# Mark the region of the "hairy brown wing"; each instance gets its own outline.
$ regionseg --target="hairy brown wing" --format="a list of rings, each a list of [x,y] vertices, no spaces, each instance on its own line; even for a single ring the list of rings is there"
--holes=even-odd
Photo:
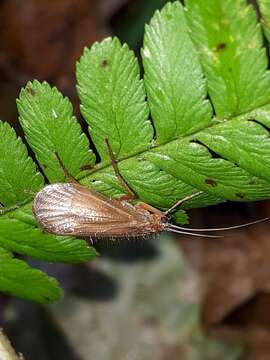
[[[74,235],[89,236],[116,235],[120,232],[129,233],[135,230],[143,224],[149,221],[147,214],[142,213],[129,204],[115,200],[111,200],[100,194],[92,191],[82,185],[75,183],[60,183],[46,186],[35,196],[33,207],[33,211],[38,222],[46,231],[60,235]]]

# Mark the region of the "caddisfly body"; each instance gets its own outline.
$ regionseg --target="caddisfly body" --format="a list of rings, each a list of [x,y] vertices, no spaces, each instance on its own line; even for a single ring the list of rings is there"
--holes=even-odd
[[[41,227],[46,231],[58,235],[66,235],[81,236],[95,238],[107,237],[112,238],[135,237],[143,237],[160,233],[164,231],[196,236],[213,237],[218,237],[214,235],[202,234],[198,232],[224,230],[233,229],[249,225],[266,220],[265,219],[241,225],[234,226],[226,228],[208,229],[192,229],[174,225],[170,223],[168,214],[177,206],[187,200],[199,195],[202,192],[193,194],[177,202],[172,208],[165,212],[163,212],[147,204],[143,203],[134,206],[125,200],[110,199],[105,196],[75,182],[76,183],[60,183],[45,186],[35,197],[33,207],[33,211],[36,218]]]

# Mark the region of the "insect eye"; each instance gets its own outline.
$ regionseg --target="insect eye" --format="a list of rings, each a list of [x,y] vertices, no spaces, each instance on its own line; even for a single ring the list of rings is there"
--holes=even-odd
[[[166,216],[162,216],[160,219],[160,222],[164,224],[168,222],[168,218]]]

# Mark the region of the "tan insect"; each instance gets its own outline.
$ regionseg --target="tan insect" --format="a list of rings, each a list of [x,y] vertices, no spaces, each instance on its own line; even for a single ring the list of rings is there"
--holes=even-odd
[[[233,229],[253,224],[262,220],[226,228],[208,229],[194,229],[177,226],[170,223],[168,216],[169,211],[163,212],[146,204],[142,203],[134,206],[125,200],[118,200],[110,199],[77,183],[60,183],[56,184],[48,185],[37,194],[34,200],[33,211],[36,218],[42,228],[48,232],[58,235],[64,235],[83,236],[93,238],[110,237],[108,238],[141,237],[157,234],[163,231],[168,231],[188,235],[210,237],[218,237],[214,235],[195,233],[196,232]],[[197,193],[185,199],[186,200],[198,195]]]
[[[118,200],[110,199],[77,183],[60,183],[47,186],[37,194],[34,200],[33,211],[36,218],[41,226],[48,232],[60,235],[69,235],[99,237],[131,237],[144,236],[159,233],[165,230],[173,231],[176,226],[169,224],[166,214],[144,203],[134,206],[125,200]]]

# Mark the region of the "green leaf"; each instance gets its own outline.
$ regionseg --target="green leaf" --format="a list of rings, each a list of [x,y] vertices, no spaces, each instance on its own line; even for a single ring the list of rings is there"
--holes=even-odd
[[[256,120],[269,127],[269,111],[266,107],[259,107],[239,117],[227,122],[211,118],[211,107],[206,98],[207,89],[203,74],[208,76],[207,69],[200,67],[204,55],[197,51],[193,39],[196,28],[189,29],[197,15],[196,3],[189,2],[188,14],[178,1],[166,5],[161,12],[157,11],[146,31],[143,53],[146,88],[157,139],[154,147],[141,152],[118,163],[118,167],[121,174],[140,199],[162,209],[166,209],[178,200],[199,190],[205,191],[202,195],[184,204],[185,208],[207,206],[228,200],[239,201],[254,201],[269,197],[269,171],[264,171],[263,164],[267,164],[270,152],[267,132]],[[110,167],[100,166],[93,170],[90,176],[82,179],[82,183],[87,185],[110,196],[119,196],[125,194]],[[240,29],[245,40],[252,34],[259,34],[259,30],[254,18],[254,12],[242,2],[237,1],[237,10],[240,6],[249,19],[236,17],[231,19],[231,28],[223,32],[230,38]],[[255,81],[260,82],[258,88],[264,96],[265,101],[270,101],[268,83],[259,77],[262,72],[267,79],[269,74],[265,71],[266,57],[262,48],[259,47],[259,53],[264,55],[263,61],[259,61],[256,70]],[[216,1],[210,23],[219,19],[218,9],[230,10],[220,1]],[[201,33],[208,32],[208,24],[206,14],[201,23]],[[94,66],[96,59],[89,57],[85,73],[89,72]],[[245,87],[245,77],[240,77],[238,81],[239,88]],[[231,75],[226,71],[223,76],[227,84],[231,79]],[[217,80],[219,75],[215,70],[215,62],[210,69]],[[258,139],[263,145],[263,149],[259,150]],[[248,66],[250,59],[249,55],[244,66]],[[97,96],[91,100],[95,103],[99,101]],[[221,94],[225,100],[227,90]],[[227,127],[228,131],[223,135],[222,130]],[[95,88],[93,78],[90,86]],[[239,49],[240,55],[243,48],[242,44]],[[247,123],[249,131],[244,132]],[[211,88],[209,88],[211,98],[213,102]],[[101,108],[106,112],[106,104]],[[165,141],[168,143],[163,145],[158,144]],[[189,22],[189,27],[186,21],[187,14]],[[97,68],[100,73],[104,70]],[[206,2],[208,8],[210,2]]]
[[[171,220],[172,222],[180,225],[184,225],[189,223],[188,217],[187,213],[183,210],[179,210],[172,214]]]
[[[33,150],[40,165],[48,179],[52,182],[59,182],[67,180],[65,169],[71,177],[79,178],[85,173],[84,167],[94,165],[95,158],[91,150],[89,150],[89,143],[85,134],[83,134],[79,125],[72,113],[72,106],[69,100],[63,96],[56,88],[52,88],[45,82],[41,84],[35,80],[33,83],[29,82],[25,88],[21,91],[19,100],[17,101],[20,118],[20,122],[25,132],[27,141]]]
[[[157,149],[149,155],[155,164],[172,175],[182,179],[185,183],[190,183],[196,188],[203,190],[208,193],[222,197],[232,201],[253,201],[268,198],[270,197],[270,182],[252,176],[244,170],[236,166],[230,162],[222,159],[212,158],[210,152],[203,146],[195,142],[183,141],[170,142],[162,149]]]
[[[270,74],[267,70],[267,62],[266,51],[262,46],[263,40],[260,26],[257,24],[255,11],[251,5],[247,5],[245,0],[237,0],[217,1],[207,0],[203,1],[191,0],[186,0],[187,8],[187,17],[190,28],[190,34],[199,52],[204,71],[207,78],[208,90],[216,113],[219,118],[228,118],[248,112],[269,102],[270,94]]]
[[[32,207],[30,203],[34,195],[43,186],[43,178],[36,170],[33,162],[27,155],[26,147],[7,124],[0,122],[0,149],[1,153],[0,166],[0,201],[3,206],[0,222],[0,246],[10,251],[51,262],[68,262],[75,263],[93,259],[97,254],[94,248],[88,246],[86,242],[72,237],[62,237],[44,233],[42,229],[38,226],[32,212]],[[48,179],[55,181],[66,180],[67,174],[76,177],[80,177],[85,173],[84,166],[93,165],[94,155],[89,149],[88,140],[81,130],[79,125],[72,115],[72,107],[70,102],[66,99],[54,88],[53,89],[46,83],[41,84],[36,81],[30,83],[22,90],[18,104],[22,125],[25,131],[27,139]],[[9,259],[5,263],[0,261],[0,273],[8,268],[12,271],[17,269],[22,271],[22,287],[17,284],[15,276],[3,279],[1,290],[38,301],[54,301],[59,295],[59,290],[54,280],[47,277],[41,272],[27,268],[25,263]],[[28,288],[36,278],[37,287],[33,290]]]
[[[268,0],[258,0],[259,10],[260,8],[261,20],[261,24],[262,24],[265,35],[267,38],[269,42],[270,40],[270,1]]]
[[[31,198],[33,193],[37,192],[43,186],[43,179],[41,174],[36,171],[36,167],[31,158],[28,156],[26,148],[21,139],[16,137],[15,131],[6,123],[0,121],[0,155],[1,153],[0,162],[0,204],[4,207],[18,206]],[[0,207],[0,214],[1,212],[1,205]]]
[[[61,292],[56,280],[48,276],[40,270],[30,268],[24,261],[16,259],[8,252],[0,248],[0,290],[9,294],[43,303],[53,302],[59,299]]]
[[[149,111],[145,98],[145,94],[142,81],[139,78],[139,68],[138,63],[132,51],[128,49],[127,45],[122,46],[117,38],[107,38],[103,42],[94,44],[90,50],[86,48],[77,66],[78,93],[82,104],[81,109],[83,115],[89,125],[89,132],[102,160],[108,160],[109,156],[106,144],[104,139],[108,138],[117,159],[133,154],[145,149],[150,146],[153,135],[153,130],[151,124],[147,119]]]
[[[203,131],[197,135],[197,139],[204,144],[220,155],[233,163],[235,162],[239,167],[248,171],[249,173],[266,180],[266,182],[270,182],[270,146],[269,133],[266,129],[255,122],[241,119],[234,119],[228,122],[224,122],[206,131]],[[255,178],[250,181],[257,183]]]
[[[150,23],[150,26],[146,26],[146,31],[144,39],[144,47],[142,52],[145,75],[144,77],[147,94],[153,120],[157,134],[156,139],[158,143],[163,143],[179,136],[189,134],[206,127],[210,125],[212,112],[209,101],[205,100],[207,90],[205,81],[197,53],[190,38],[189,31],[186,22],[182,5],[178,2],[167,4],[161,12],[157,11]]]

